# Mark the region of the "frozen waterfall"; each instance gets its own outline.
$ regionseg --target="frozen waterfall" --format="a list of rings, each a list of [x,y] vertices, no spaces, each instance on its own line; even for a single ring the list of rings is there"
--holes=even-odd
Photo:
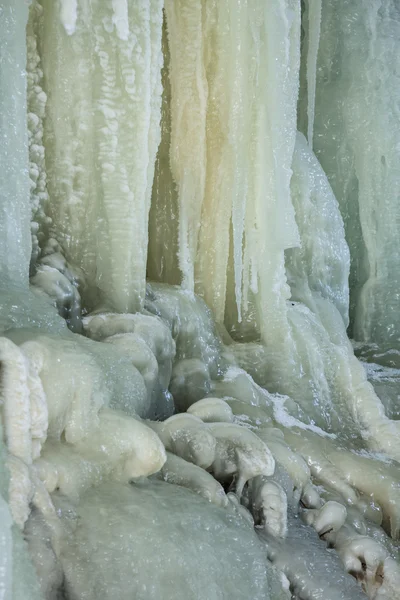
[[[397,0],[75,0],[0,0],[0,600],[398,600],[400,592],[400,202],[400,9]]]

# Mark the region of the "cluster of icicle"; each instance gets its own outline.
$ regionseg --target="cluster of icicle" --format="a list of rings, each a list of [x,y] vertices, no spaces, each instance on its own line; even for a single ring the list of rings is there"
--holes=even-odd
[[[4,598],[99,599],[134,596],[139,600],[216,600],[222,597],[318,600],[396,600],[400,583],[397,543],[400,533],[400,423],[389,418],[348,341],[350,255],[339,207],[327,177],[313,151],[314,140],[322,163],[330,158],[321,141],[318,52],[328,64],[329,47],[319,50],[320,30],[333,20],[334,3],[300,1],[180,0],[90,0],[36,0],[20,9],[10,0],[1,0],[0,42],[9,58],[1,80],[15,96],[15,107],[5,94],[0,106],[9,119],[0,132],[10,144],[9,126],[20,142],[4,149],[6,184],[1,183],[0,275],[10,283],[0,288],[1,414],[8,474],[0,472],[0,491],[9,503],[14,524],[1,497],[2,591]],[[358,199],[371,272],[352,258],[353,277],[359,284],[353,297],[354,329],[381,342],[383,333],[373,322],[383,313],[375,292],[388,270],[371,242],[365,210]],[[386,51],[380,31],[396,11],[359,13],[359,1],[354,12],[372,35],[370,60]],[[27,540],[40,585],[17,588],[10,564],[21,564],[24,549],[16,525]],[[351,129],[344,152],[351,182],[351,152],[362,187],[370,181],[356,161],[361,144]],[[168,589],[169,571],[181,566],[180,574]],[[192,551],[191,536],[205,549],[202,556]],[[156,523],[167,505],[169,518]],[[26,59],[26,78],[17,67]],[[164,551],[170,553],[170,563],[160,560]],[[395,319],[386,339],[394,338]],[[349,119],[344,108],[337,121]]]

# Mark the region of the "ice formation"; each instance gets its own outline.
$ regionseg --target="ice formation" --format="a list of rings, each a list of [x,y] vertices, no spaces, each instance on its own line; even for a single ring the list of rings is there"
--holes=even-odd
[[[399,188],[398,57],[400,14],[396,1],[310,0],[62,0],[0,1],[0,600],[106,600],[117,598],[148,600],[240,600],[397,600],[400,587],[399,265],[397,204]]]

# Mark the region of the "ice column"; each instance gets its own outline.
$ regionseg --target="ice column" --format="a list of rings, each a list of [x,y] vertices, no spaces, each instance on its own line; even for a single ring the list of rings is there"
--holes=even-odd
[[[205,182],[206,154],[206,131],[207,85],[204,60],[205,42],[202,29],[203,13],[203,2],[198,0],[171,0],[166,2],[171,59],[170,66],[171,92],[172,97],[171,108],[171,134],[170,157],[171,170],[179,191],[179,259],[184,286],[193,291],[194,287],[194,269]]]
[[[129,3],[124,0],[115,0],[109,3],[94,0],[90,3],[78,1],[57,3],[50,0],[42,0],[43,11],[39,47],[43,68],[46,93],[48,97],[44,120],[45,156],[49,196],[49,215],[52,220],[51,233],[60,243],[67,259],[83,269],[89,284],[89,292],[83,300],[90,306],[101,300],[119,311],[134,311],[140,309],[144,300],[148,234],[148,219],[155,160],[160,134],[161,77],[162,57],[161,41],[162,27],[162,0],[139,0]]]

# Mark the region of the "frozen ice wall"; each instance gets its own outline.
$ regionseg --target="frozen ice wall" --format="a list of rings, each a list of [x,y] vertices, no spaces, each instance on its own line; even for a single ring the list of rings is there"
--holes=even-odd
[[[297,0],[34,0],[29,4],[0,0],[0,411],[3,428],[0,463],[0,600],[35,600],[39,594],[22,535],[27,539],[44,599],[104,600],[134,596],[146,600],[246,598],[350,600],[361,598],[396,600],[400,582],[397,541],[400,536],[400,436],[395,382],[379,380],[380,402],[348,340],[350,271],[350,325],[359,339],[390,344],[396,340],[398,295],[396,195],[398,191],[397,54],[399,13],[395,3]],[[360,348],[361,357],[376,360],[380,348]],[[396,366],[396,349],[385,357]]]
[[[9,315],[11,306],[15,303],[16,297],[11,290],[16,287],[20,296],[27,291],[31,248],[30,221],[28,133],[26,125],[27,106],[26,91],[26,35],[25,30],[28,17],[28,4],[18,6],[11,0],[0,3],[0,197],[0,306],[3,320],[5,314]],[[5,458],[3,416],[3,410],[0,419],[0,598],[5,599],[22,600],[28,596],[34,600],[39,599],[40,595],[34,573],[27,554],[27,550],[19,532],[13,522],[8,503],[9,474],[4,462]],[[5,289],[12,298],[10,304],[5,306],[4,299]],[[3,398],[0,399],[0,408],[3,409]],[[4,379],[1,386],[3,391]]]
[[[2,92],[0,96],[0,268],[0,276],[3,283],[6,278],[26,286],[28,282],[27,264],[29,264],[31,251],[30,224],[29,191],[28,134],[26,124],[27,107],[26,88],[27,83],[26,68],[26,36],[25,29],[28,16],[28,6],[25,2],[20,6],[11,0],[0,3],[0,32],[1,46],[0,85]]]
[[[100,300],[121,311],[141,309],[144,300],[148,234],[148,219],[156,153],[160,138],[161,68],[163,59],[161,47],[162,1],[158,0],[131,2],[120,0],[112,2],[56,2],[44,0],[31,10],[32,29],[38,36],[40,61],[35,68],[43,71],[42,83],[48,102],[39,117],[43,119],[47,184],[50,200],[47,213],[51,219],[50,232],[59,242],[67,259],[82,270],[89,284],[84,300],[90,305]]]
[[[398,266],[400,257],[398,241],[400,232],[399,200],[400,196],[399,145],[400,125],[399,116],[400,94],[399,69],[400,9],[397,0],[363,2],[350,0],[329,0],[322,3],[321,41],[318,52],[314,134],[315,151],[328,177],[341,208],[351,255],[351,319],[353,336],[359,340],[381,344],[387,341],[397,345],[400,333],[399,308],[400,283]]]

